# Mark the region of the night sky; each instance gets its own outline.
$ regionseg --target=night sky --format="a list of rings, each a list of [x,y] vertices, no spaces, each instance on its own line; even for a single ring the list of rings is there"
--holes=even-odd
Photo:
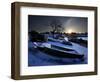
[[[77,33],[81,32],[82,33],[87,32],[87,28],[88,24],[87,26],[88,23],[88,19],[84,17],[85,18],[77,17],[69,17],[65,16],[67,17],[61,16],[46,16],[32,15],[28,15],[28,31],[32,31],[33,30],[39,32],[48,32],[52,31],[52,26],[51,28],[50,23],[54,20],[59,20],[61,22],[63,29],[64,27],[63,32],[69,33],[68,32],[70,31],[71,32],[77,32]]]

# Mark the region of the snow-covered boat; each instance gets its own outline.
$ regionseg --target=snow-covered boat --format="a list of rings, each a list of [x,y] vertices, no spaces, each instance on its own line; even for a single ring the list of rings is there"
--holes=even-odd
[[[51,38],[49,36],[48,41],[57,42],[59,42],[63,44],[72,46],[72,43],[67,40],[66,39],[66,38],[61,39],[57,39]]]
[[[41,46],[37,46],[37,49],[49,55],[62,58],[83,58],[85,56],[83,54],[79,54],[79,53],[72,49],[62,47],[48,44],[45,44]]]

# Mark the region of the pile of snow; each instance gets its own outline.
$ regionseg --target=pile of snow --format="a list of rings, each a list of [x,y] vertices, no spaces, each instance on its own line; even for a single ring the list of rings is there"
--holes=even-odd
[[[89,39],[86,37],[77,37],[77,39],[81,39],[87,41]]]
[[[68,41],[68,38],[66,37],[63,38],[65,39],[63,40]]]
[[[51,44],[47,43],[43,43],[42,46],[49,48],[51,48]]]

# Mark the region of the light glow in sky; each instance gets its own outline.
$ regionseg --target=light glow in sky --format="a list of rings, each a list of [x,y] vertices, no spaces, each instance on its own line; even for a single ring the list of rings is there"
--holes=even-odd
[[[74,30],[70,29],[65,33],[72,33],[73,31]]]
[[[45,32],[49,32],[52,31],[52,26],[51,28],[50,23],[54,20],[59,20],[61,22],[62,26],[64,29],[63,28],[62,32],[69,33],[74,32],[79,33],[83,33],[88,32],[87,27],[88,27],[87,23],[88,25],[88,18],[84,17],[69,17],[65,16],[67,17],[59,16],[43,16],[33,15],[29,15],[28,18],[28,30],[31,31],[33,30],[41,33]]]

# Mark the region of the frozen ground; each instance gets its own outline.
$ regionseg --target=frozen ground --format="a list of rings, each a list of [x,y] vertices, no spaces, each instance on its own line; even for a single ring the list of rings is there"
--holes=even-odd
[[[87,62],[87,58],[88,60],[87,56],[88,50],[87,48],[75,43],[71,43],[74,45],[72,47],[70,46],[65,45],[58,42],[49,42],[51,41],[47,42],[54,45],[64,46],[63,47],[67,48],[71,48],[77,51],[78,53],[83,54],[84,54],[85,58],[86,59],[82,60],[75,58],[77,59],[73,58],[60,58],[49,55],[38,50],[34,48],[33,47],[33,43],[31,42],[29,42],[29,44],[28,48],[29,46],[28,51],[28,66],[40,66],[55,65],[62,65],[77,64],[86,64]]]

